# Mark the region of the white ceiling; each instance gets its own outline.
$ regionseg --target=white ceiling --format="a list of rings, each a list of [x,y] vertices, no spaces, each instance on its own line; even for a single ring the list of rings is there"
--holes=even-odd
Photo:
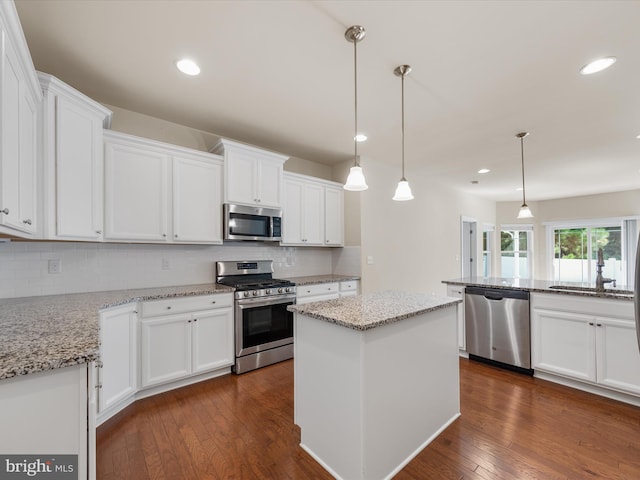
[[[330,164],[353,157],[353,45],[344,39],[345,28],[358,23],[367,29],[366,38],[358,44],[359,124],[370,140],[360,145],[361,156],[397,164],[400,177],[400,79],[393,74],[394,67],[407,63],[414,69],[405,81],[406,115],[406,172],[408,179],[419,169],[436,180],[498,200],[517,200],[520,195],[520,145],[514,134],[524,130],[532,134],[524,140],[528,201],[640,188],[640,52],[640,1],[363,1],[262,0],[224,1],[16,0],[16,5],[36,68],[56,76],[99,101],[313,161]],[[590,76],[579,76],[578,69],[590,60],[612,54],[619,59],[609,70]],[[175,70],[175,62],[186,55],[198,61],[203,71],[198,77],[187,77]],[[490,174],[476,174],[481,167],[491,168]]]

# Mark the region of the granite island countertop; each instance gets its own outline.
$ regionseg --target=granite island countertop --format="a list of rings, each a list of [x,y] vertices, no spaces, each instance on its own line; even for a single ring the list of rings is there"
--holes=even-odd
[[[6,378],[90,362],[96,360],[99,354],[99,310],[140,301],[177,297],[234,292],[233,288],[212,283],[193,285],[56,295],[0,299],[0,380]]]
[[[330,274],[325,275],[304,276],[294,277],[287,277],[284,279],[294,282],[298,286],[310,285],[317,284],[337,282],[346,281],[360,281],[360,276],[336,275]]]
[[[613,287],[607,286],[603,292],[592,291],[594,285],[590,283],[568,282],[527,279],[492,277],[464,277],[448,280],[443,280],[442,283],[449,285],[488,287],[489,288],[522,290],[531,292],[550,293],[565,295],[583,296],[626,300],[631,301],[634,297],[633,292],[625,286],[621,286]]]
[[[292,305],[288,307],[289,311],[322,320],[356,330],[364,331],[380,326],[396,322],[425,313],[454,305],[463,301],[459,299],[427,294],[390,291],[372,293],[299,305]]]

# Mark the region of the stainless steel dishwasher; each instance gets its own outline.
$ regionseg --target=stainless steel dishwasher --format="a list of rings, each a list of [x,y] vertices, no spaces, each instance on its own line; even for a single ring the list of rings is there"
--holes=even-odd
[[[470,358],[480,360],[484,359],[531,373],[529,291],[478,287],[465,287],[465,317],[466,345]]]

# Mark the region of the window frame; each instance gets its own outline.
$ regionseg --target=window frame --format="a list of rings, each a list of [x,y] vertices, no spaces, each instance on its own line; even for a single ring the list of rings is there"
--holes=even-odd
[[[494,246],[495,242],[495,236],[496,230],[495,225],[491,224],[483,224],[482,229],[482,239],[481,239],[483,247],[485,246],[485,241],[484,236],[487,235],[487,239],[486,243],[487,249],[482,248],[481,250],[483,262],[483,266],[485,265],[484,258],[486,253],[487,257],[486,263],[487,267],[487,271],[482,270],[483,277],[487,278],[492,277],[494,268],[493,267]]]
[[[623,217],[594,218],[590,219],[546,222],[542,224],[546,229],[546,257],[545,261],[547,273],[546,278],[550,281],[555,281],[554,274],[555,240],[554,235],[555,230],[562,229],[584,229],[599,228],[617,226],[621,226],[621,240],[622,244],[621,253],[624,273],[621,280],[626,280],[627,287],[633,287],[634,279],[636,249],[636,245],[638,237],[638,221],[640,217],[636,216]]]
[[[529,274],[526,278],[518,275],[513,278],[535,279],[534,268],[534,228],[533,224],[505,224],[500,226],[500,234],[502,237],[502,232],[505,231],[526,232],[528,237],[527,240],[527,267]],[[502,255],[503,251],[500,246],[499,250],[500,264],[500,275],[504,276],[502,269]],[[516,250],[519,252],[523,250]],[[516,271],[519,269],[517,266]]]

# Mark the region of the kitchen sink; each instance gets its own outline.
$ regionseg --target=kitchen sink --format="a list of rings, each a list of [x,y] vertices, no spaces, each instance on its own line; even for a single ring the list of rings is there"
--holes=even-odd
[[[605,293],[615,294],[622,295],[629,295],[633,296],[634,292],[629,290],[621,290],[610,288],[608,288],[603,291],[601,290],[599,291],[594,287],[566,286],[567,285],[553,285],[548,288],[553,289],[580,292]]]

